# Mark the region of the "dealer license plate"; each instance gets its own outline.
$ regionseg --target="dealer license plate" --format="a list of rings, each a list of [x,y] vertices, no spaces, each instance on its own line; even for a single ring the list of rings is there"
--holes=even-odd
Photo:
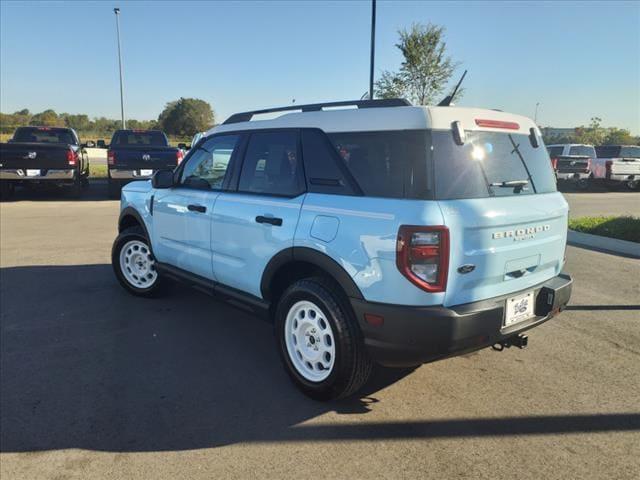
[[[526,320],[534,316],[534,292],[527,292],[527,293],[514,297],[508,298],[506,302],[504,323],[504,327],[508,327],[512,325]]]
[[[41,170],[39,169],[27,169],[26,171],[26,175],[29,177],[40,176],[41,172]]]
[[[151,169],[141,169],[140,172],[140,176],[150,176],[153,174],[153,170]]]

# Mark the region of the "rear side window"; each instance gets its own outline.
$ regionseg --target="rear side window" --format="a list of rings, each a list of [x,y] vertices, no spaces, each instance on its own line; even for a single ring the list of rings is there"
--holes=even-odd
[[[460,146],[456,144],[450,131],[432,131],[432,159],[435,169],[436,198],[441,199],[457,199],[493,197],[555,192],[556,186],[549,156],[543,145],[537,148],[532,147],[528,135],[477,131],[467,131],[465,144]],[[519,186],[509,186],[509,182],[524,182],[528,182]]]
[[[302,131],[303,158],[308,191],[314,193],[349,195],[355,194],[352,184],[353,180],[349,178],[350,176],[344,165],[340,165],[341,160],[333,150],[332,146],[323,131],[310,129]]]
[[[561,156],[563,154],[564,148],[563,146],[553,146],[548,148],[549,157],[554,158]]]
[[[428,133],[424,130],[411,130],[407,131],[384,131],[329,133],[328,136],[342,161],[366,196],[400,198],[429,198],[431,194],[429,176],[427,172],[427,139]]]
[[[295,196],[303,192],[301,165],[298,152],[298,133],[294,131],[279,131],[277,132],[264,132],[251,134],[245,155],[239,182],[239,191],[284,196]]]
[[[134,131],[124,131],[115,133],[112,144],[122,146],[168,146],[168,142],[166,137],[161,131],[142,131],[138,132]]]
[[[594,147],[588,146],[571,146],[570,148],[569,155],[576,156],[587,156],[592,158],[596,158],[596,155]]]

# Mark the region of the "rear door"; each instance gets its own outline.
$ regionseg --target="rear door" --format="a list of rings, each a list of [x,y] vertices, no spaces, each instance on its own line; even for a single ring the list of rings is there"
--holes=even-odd
[[[530,288],[560,273],[563,266],[564,251],[566,239],[568,206],[562,195],[557,192],[548,154],[541,142],[539,147],[534,149],[527,134],[492,131],[468,131],[465,145],[456,144],[450,131],[433,131],[432,136],[435,191],[446,225],[449,229],[451,248],[445,306],[457,305],[494,297]]]
[[[264,270],[269,260],[280,251],[293,246],[294,236],[304,196],[304,182],[299,145],[299,132],[295,130],[277,130],[273,131],[257,131],[249,135],[236,192],[228,191],[222,193],[215,202],[212,229],[213,268],[219,282],[261,298],[260,284]]]

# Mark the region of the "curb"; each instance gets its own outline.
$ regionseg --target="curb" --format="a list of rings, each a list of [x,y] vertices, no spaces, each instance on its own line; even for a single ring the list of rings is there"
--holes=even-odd
[[[640,259],[640,244],[633,242],[606,237],[569,230],[567,238],[569,245],[592,249],[604,252]]]

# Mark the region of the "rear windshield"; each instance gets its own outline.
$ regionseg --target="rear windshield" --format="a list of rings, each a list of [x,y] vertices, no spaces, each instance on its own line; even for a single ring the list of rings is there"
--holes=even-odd
[[[75,137],[72,132],[68,129],[41,127],[23,127],[17,129],[13,137],[13,142],[28,142],[43,143],[66,144],[77,144]]]
[[[112,144],[122,146],[168,146],[168,142],[166,136],[161,131],[121,131],[115,133]]]
[[[547,148],[550,157],[554,158],[562,155],[564,150],[564,146],[553,146]]]
[[[556,185],[549,156],[543,145],[536,148],[532,146],[528,135],[477,131],[467,131],[464,145],[456,145],[451,131],[432,131],[432,138],[435,187],[435,197],[439,199],[460,199],[523,195],[556,192]]]
[[[581,146],[571,146],[569,151],[569,155],[576,156],[587,156],[593,158],[596,156],[594,147],[589,146],[585,146],[579,145]]]
[[[596,151],[599,158],[640,158],[640,146],[600,146],[596,147]]]

